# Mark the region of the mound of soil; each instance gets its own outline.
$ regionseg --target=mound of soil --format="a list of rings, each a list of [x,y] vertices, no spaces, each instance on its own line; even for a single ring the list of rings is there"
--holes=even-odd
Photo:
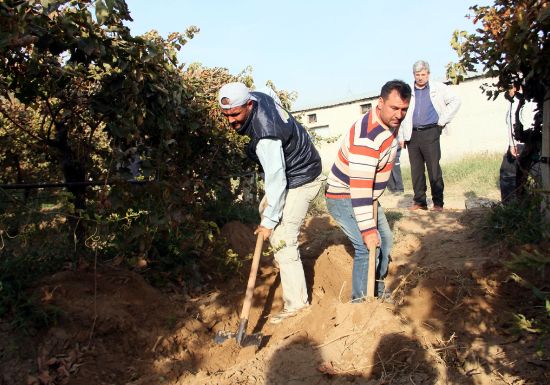
[[[0,361],[3,384],[229,384],[413,384],[459,383],[464,384],[550,384],[549,345],[541,356],[536,338],[510,333],[511,317],[519,302],[533,297],[509,279],[501,261],[509,251],[484,245],[472,224],[480,219],[482,210],[411,213],[395,208],[393,226],[396,236],[387,284],[392,291],[392,303],[371,300],[361,304],[350,304],[352,258],[353,252],[346,238],[328,216],[311,217],[305,225],[301,240],[301,250],[312,306],[306,311],[277,325],[268,324],[268,316],[282,309],[280,281],[271,257],[262,257],[247,333],[263,333],[261,348],[237,346],[233,339],[217,345],[213,339],[217,331],[237,331],[249,264],[244,264],[241,276],[227,282],[221,282],[209,292],[193,297],[176,293],[165,293],[151,287],[137,274],[107,267],[81,272],[62,272],[41,283],[37,290],[44,301],[62,311],[59,324],[51,327],[43,334],[24,343],[33,346],[14,352],[2,347]],[[256,241],[251,227],[234,222],[222,229],[233,250],[243,257],[252,253]],[[18,340],[0,327],[1,346],[13,346]]]

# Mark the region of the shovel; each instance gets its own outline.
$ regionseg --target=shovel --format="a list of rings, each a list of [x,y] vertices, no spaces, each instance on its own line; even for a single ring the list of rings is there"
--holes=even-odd
[[[263,235],[260,231],[258,234],[250,272],[246,292],[240,317],[240,322],[238,330],[236,333],[221,331],[216,334],[215,341],[220,344],[230,338],[234,337],[240,346],[260,346],[263,336],[261,333],[255,333],[250,335],[246,335],[246,331],[253,293],[258,269],[263,246]]]
[[[373,298],[375,293],[376,277],[375,278],[376,268],[376,255],[377,247],[369,248],[369,258],[367,288],[367,298]],[[374,199],[373,204],[373,211],[374,221],[377,229],[377,217],[378,201]]]

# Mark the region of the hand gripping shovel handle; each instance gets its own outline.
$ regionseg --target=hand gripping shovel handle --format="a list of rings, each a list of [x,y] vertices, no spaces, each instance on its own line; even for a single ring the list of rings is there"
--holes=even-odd
[[[376,247],[374,247],[369,249],[369,264],[368,266],[367,295],[368,298],[372,298],[374,297],[376,281],[375,275],[376,265]],[[373,215],[376,228],[377,228],[377,219],[378,201],[374,199],[373,204]]]
[[[259,231],[257,238],[256,245],[254,253],[250,272],[242,309],[240,317],[240,322],[238,331],[236,335],[236,341],[240,346],[246,331],[248,320],[257,274],[258,269],[263,246],[263,234]]]

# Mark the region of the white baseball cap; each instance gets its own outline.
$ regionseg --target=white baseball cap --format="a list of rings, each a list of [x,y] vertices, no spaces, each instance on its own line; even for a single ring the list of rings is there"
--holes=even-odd
[[[251,96],[250,91],[243,83],[237,82],[232,82],[226,84],[220,88],[219,92],[218,99],[219,104],[222,109],[231,109],[235,107],[241,106],[247,103]]]

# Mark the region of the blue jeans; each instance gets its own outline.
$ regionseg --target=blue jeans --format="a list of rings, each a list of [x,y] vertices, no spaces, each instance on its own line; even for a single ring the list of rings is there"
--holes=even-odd
[[[326,198],[327,207],[329,212],[352,243],[355,251],[352,275],[352,302],[361,302],[366,295],[368,284],[368,275],[369,251],[363,240],[361,233],[357,224],[350,199],[336,199]],[[381,247],[377,248],[376,275],[375,296],[381,296],[384,292],[384,283],[383,279],[387,276],[390,259],[390,253],[393,243],[393,238],[392,233],[382,207],[378,203],[377,221],[377,225],[381,240]]]

